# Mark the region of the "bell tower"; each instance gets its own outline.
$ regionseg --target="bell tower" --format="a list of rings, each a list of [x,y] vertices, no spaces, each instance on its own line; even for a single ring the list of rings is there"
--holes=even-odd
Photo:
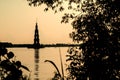
[[[38,25],[36,21],[35,29],[34,40],[34,47],[37,48],[38,48],[40,44],[39,41],[40,41],[39,38],[39,34]]]

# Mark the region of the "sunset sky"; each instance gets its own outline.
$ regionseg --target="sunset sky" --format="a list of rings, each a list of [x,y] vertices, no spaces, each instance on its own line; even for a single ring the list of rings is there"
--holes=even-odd
[[[41,43],[70,43],[72,41],[69,37],[69,34],[72,30],[72,28],[70,24],[60,24],[61,18],[63,14],[61,13],[53,14],[55,13],[51,10],[47,12],[44,12],[45,5],[37,7],[35,7],[29,6],[27,0],[0,0],[0,42],[4,42],[21,43],[19,44],[26,43],[33,43],[34,34],[34,30],[36,21],[37,21],[39,28],[40,39]]]

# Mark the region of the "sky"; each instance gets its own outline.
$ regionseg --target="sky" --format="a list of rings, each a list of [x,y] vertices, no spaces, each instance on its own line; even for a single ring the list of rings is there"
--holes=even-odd
[[[61,24],[61,21],[63,13],[61,13],[53,14],[55,13],[51,10],[47,11],[49,12],[44,12],[45,5],[44,7],[44,5],[37,7],[29,6],[27,0],[0,0],[0,42],[7,42],[23,44],[28,43],[33,43],[34,36],[34,32],[36,21],[38,24],[40,38],[40,42],[43,43],[71,43],[72,41],[73,40],[69,38],[69,34],[72,30],[70,23],[68,24]]]

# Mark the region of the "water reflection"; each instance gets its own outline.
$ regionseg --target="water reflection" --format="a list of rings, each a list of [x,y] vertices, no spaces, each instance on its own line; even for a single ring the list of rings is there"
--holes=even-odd
[[[51,64],[43,62],[46,60],[50,60],[54,62],[55,62],[55,63],[58,67],[60,70],[60,74],[61,72],[61,65],[59,55],[60,57],[59,53],[59,49],[57,48],[46,48],[37,50],[33,49],[21,48],[9,48],[8,51],[13,51],[15,53],[16,59],[16,60],[20,60],[22,63],[30,69],[31,73],[30,76],[31,74],[30,79],[32,80],[36,80],[34,79],[39,80],[51,80],[49,79],[53,78],[55,69]],[[65,60],[66,62],[66,55],[65,57],[68,48],[61,48],[61,52],[63,64],[64,72],[66,68],[65,62],[66,64]],[[29,73],[25,72],[25,74],[29,75]],[[38,73],[37,74],[37,75],[34,74]]]
[[[39,80],[39,49],[35,49],[34,59],[35,57],[34,61],[35,59],[35,73],[34,71],[35,78],[34,76],[35,79],[33,80]]]

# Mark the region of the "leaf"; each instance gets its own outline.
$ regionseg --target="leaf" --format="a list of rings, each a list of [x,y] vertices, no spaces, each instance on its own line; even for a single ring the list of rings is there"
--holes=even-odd
[[[1,50],[0,48],[0,55],[5,56],[3,55],[7,54],[7,49],[6,48],[2,48]]]
[[[13,52],[9,52],[7,55],[8,58],[10,59],[14,57],[14,53]]]
[[[60,72],[58,68],[54,62],[50,60],[46,60],[43,62],[48,62],[52,64],[54,66],[58,73],[60,77],[61,77],[61,76]]]
[[[20,61],[16,61],[16,63],[15,63],[18,68],[21,67],[21,62]]]
[[[22,68],[28,71],[30,71],[26,66],[22,65],[21,66]]]

